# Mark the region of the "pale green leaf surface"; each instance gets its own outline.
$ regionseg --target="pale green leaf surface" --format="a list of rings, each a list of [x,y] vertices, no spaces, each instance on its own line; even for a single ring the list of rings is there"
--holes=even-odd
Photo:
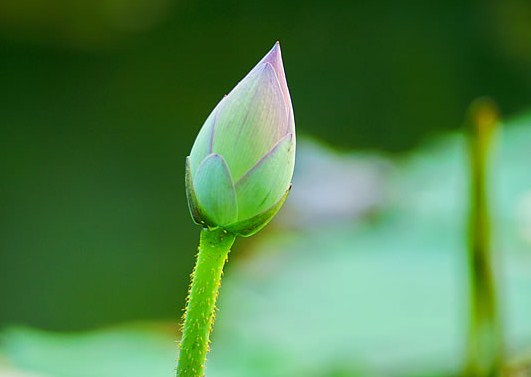
[[[120,376],[135,377],[168,377],[172,375],[177,354],[173,331],[169,328],[163,330],[156,326],[131,325],[84,333],[59,334],[24,328],[13,328],[3,333],[2,352],[7,355],[9,364],[21,370],[33,373],[38,377],[116,377]],[[18,374],[3,374],[0,362],[0,376],[18,376]]]

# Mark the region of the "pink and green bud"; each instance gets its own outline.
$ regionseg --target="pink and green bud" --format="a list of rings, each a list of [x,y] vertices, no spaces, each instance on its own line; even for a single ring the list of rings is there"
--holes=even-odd
[[[281,207],[290,189],[295,159],[295,131],[293,111],[282,62],[280,47],[278,42],[272,49],[231,92],[220,101],[206,120],[197,137],[187,160],[187,171],[186,186],[189,205],[194,221],[210,228],[223,228],[237,235],[248,236],[255,233],[267,224]]]

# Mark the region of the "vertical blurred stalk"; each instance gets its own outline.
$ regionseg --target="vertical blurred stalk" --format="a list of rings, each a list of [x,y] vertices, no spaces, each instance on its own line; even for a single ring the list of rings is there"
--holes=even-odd
[[[491,230],[488,196],[488,183],[489,157],[494,139],[499,117],[497,108],[493,101],[482,97],[472,103],[466,121],[471,169],[469,221],[468,260],[470,288],[470,311],[467,356],[464,373],[468,377],[492,377],[499,376],[503,357],[503,344],[500,317],[498,310],[490,232]]]

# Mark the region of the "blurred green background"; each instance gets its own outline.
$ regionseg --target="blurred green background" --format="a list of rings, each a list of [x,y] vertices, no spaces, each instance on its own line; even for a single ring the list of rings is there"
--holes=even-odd
[[[0,11],[0,327],[19,324],[54,330],[79,330],[136,320],[177,319],[181,314],[199,234],[188,213],[184,191],[184,160],[204,119],[219,100],[279,39],[294,106],[298,133],[343,150],[364,150],[399,156],[449,130],[459,129],[468,104],[479,95],[493,96],[507,119],[531,107],[531,1],[520,0],[400,2],[364,1],[226,1],[114,0],[85,1],[47,0],[1,0]],[[245,249],[253,240],[238,243],[235,250]]]

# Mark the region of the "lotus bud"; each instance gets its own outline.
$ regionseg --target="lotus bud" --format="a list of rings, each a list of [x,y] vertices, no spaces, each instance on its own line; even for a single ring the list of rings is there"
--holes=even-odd
[[[280,48],[278,41],[271,50],[237,85],[232,91],[221,100],[208,117],[198,134],[186,163],[186,189],[190,211],[195,222],[211,229],[222,228],[236,235],[249,236],[257,232],[267,224],[281,207],[290,189],[295,159],[295,131],[293,111],[282,62]]]

